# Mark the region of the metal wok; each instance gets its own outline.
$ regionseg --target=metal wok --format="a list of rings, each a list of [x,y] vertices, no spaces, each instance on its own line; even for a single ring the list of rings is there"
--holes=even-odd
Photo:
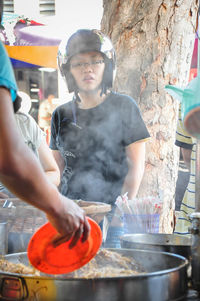
[[[120,237],[120,243],[122,248],[134,249],[151,250],[157,251],[168,252],[178,254],[187,258],[187,259],[191,259],[191,252],[192,238],[188,236],[187,237],[183,237],[179,235],[173,234],[163,234],[155,233],[157,234],[152,233],[146,234],[141,234],[137,233],[139,234],[126,234]]]
[[[83,301],[134,301],[153,301],[182,300],[187,292],[187,273],[186,273],[188,262],[186,258],[178,255],[167,253],[141,250],[115,249],[108,249],[108,250],[132,257],[145,269],[146,273],[141,273],[133,276],[87,279],[70,278],[70,274],[55,276],[44,275],[40,276],[31,276],[2,272],[0,270],[0,300],[45,300]],[[11,262],[28,264],[27,253],[8,254],[4,257]]]

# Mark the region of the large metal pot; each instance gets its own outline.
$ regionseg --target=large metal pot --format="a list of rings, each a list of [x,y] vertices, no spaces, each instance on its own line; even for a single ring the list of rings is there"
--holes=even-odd
[[[9,232],[8,235],[8,250],[7,254],[15,253],[19,253],[24,252],[27,250],[28,244],[33,234],[27,233],[21,233],[13,232]]]
[[[120,237],[120,239],[121,247],[130,249],[130,248],[134,249],[151,250],[157,251],[168,252],[178,254],[183,256],[187,258],[187,259],[191,259],[191,252],[192,238],[187,236],[188,237],[183,237],[179,235],[173,234],[167,234],[155,233],[157,234],[151,233],[141,234],[137,233],[139,234],[126,234]]]
[[[141,250],[115,249],[108,249],[114,252],[133,257],[147,272],[132,276],[122,277],[87,279],[80,279],[70,278],[70,274],[66,275],[54,276],[45,275],[39,276],[28,276],[10,273],[0,272],[0,300],[45,300],[81,301],[139,301],[143,300],[148,301],[165,301],[182,300],[187,292],[187,277],[186,273],[188,262],[186,258],[178,255],[167,253]],[[19,262],[28,264],[27,253],[15,254],[6,255],[5,258],[12,262],[19,263]]]

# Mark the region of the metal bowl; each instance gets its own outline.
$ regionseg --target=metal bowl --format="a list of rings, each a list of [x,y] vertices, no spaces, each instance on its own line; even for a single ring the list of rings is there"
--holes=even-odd
[[[190,260],[191,256],[191,250],[192,240],[191,236],[187,236],[183,237],[179,235],[173,234],[150,233],[142,234],[136,233],[138,234],[126,234],[120,237],[120,243],[122,248],[134,249],[151,250],[157,251],[168,252],[178,254],[183,256]]]
[[[60,275],[46,275],[39,276],[25,275],[0,271],[0,300],[37,300],[44,301],[48,300],[57,301],[81,301],[85,300],[90,301],[103,301],[107,300],[112,301],[139,301],[143,300],[148,301],[162,301],[183,300],[187,292],[187,275],[186,271],[188,264],[188,260],[182,256],[168,253],[143,250],[123,249],[107,249],[109,250],[133,258],[137,263],[143,267],[146,273],[143,272],[132,276],[111,277],[87,279],[71,278],[70,274]],[[19,263],[28,264],[27,253],[5,255],[6,259],[13,263]],[[18,296],[15,299],[13,296]]]

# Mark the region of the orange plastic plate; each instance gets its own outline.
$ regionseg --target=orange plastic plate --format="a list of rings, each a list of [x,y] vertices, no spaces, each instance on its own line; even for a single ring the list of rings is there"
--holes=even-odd
[[[54,247],[51,242],[57,233],[56,229],[52,226],[49,222],[42,226],[32,237],[28,245],[28,257],[30,262],[35,268],[44,273],[49,274],[64,274],[72,272],[80,268],[84,265],[88,263],[96,254],[100,247],[102,242],[102,234],[101,230],[99,226],[95,221],[88,217],[87,218],[90,224],[91,229],[89,237],[85,242],[81,242],[81,238],[73,248],[69,250],[69,245],[71,240],[62,244],[57,247]]]

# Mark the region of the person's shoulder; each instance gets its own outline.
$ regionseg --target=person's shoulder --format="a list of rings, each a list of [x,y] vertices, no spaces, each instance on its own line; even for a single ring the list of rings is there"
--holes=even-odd
[[[68,101],[68,102],[61,104],[56,107],[54,111],[59,112],[65,111],[71,108],[72,102],[73,101]]]
[[[5,59],[6,58],[5,62],[6,61],[7,63],[8,59],[7,61],[8,56],[4,45],[1,40],[0,42],[0,52],[1,56]]]
[[[22,112],[18,112],[15,114],[15,118],[18,126],[21,130],[25,138],[26,137],[32,137],[33,133],[36,133],[40,131],[40,129],[37,123],[33,117],[30,114]]]
[[[128,106],[128,104],[131,105],[136,105],[137,107],[137,104],[135,100],[130,96],[129,95],[117,92],[113,92],[111,93],[111,97],[112,97],[114,101],[125,104],[125,102]]]
[[[29,118],[30,115],[26,113],[19,111],[16,113],[15,114],[15,119],[21,122],[24,122],[30,119]]]
[[[57,106],[53,112],[52,115],[52,120],[56,120],[61,119],[64,117],[62,116],[67,116],[71,114],[72,108],[72,101],[71,101],[64,103]]]
[[[16,120],[17,120],[22,123],[27,124],[25,125],[30,124],[37,125],[37,123],[33,117],[28,113],[22,112],[20,112],[20,111],[16,113],[15,116]]]
[[[11,96],[13,102],[16,100],[18,87],[15,79],[14,72],[12,67],[11,62],[6,51],[4,46],[2,42],[0,40],[0,67],[1,65],[0,72],[0,87],[4,87],[10,90]]]

